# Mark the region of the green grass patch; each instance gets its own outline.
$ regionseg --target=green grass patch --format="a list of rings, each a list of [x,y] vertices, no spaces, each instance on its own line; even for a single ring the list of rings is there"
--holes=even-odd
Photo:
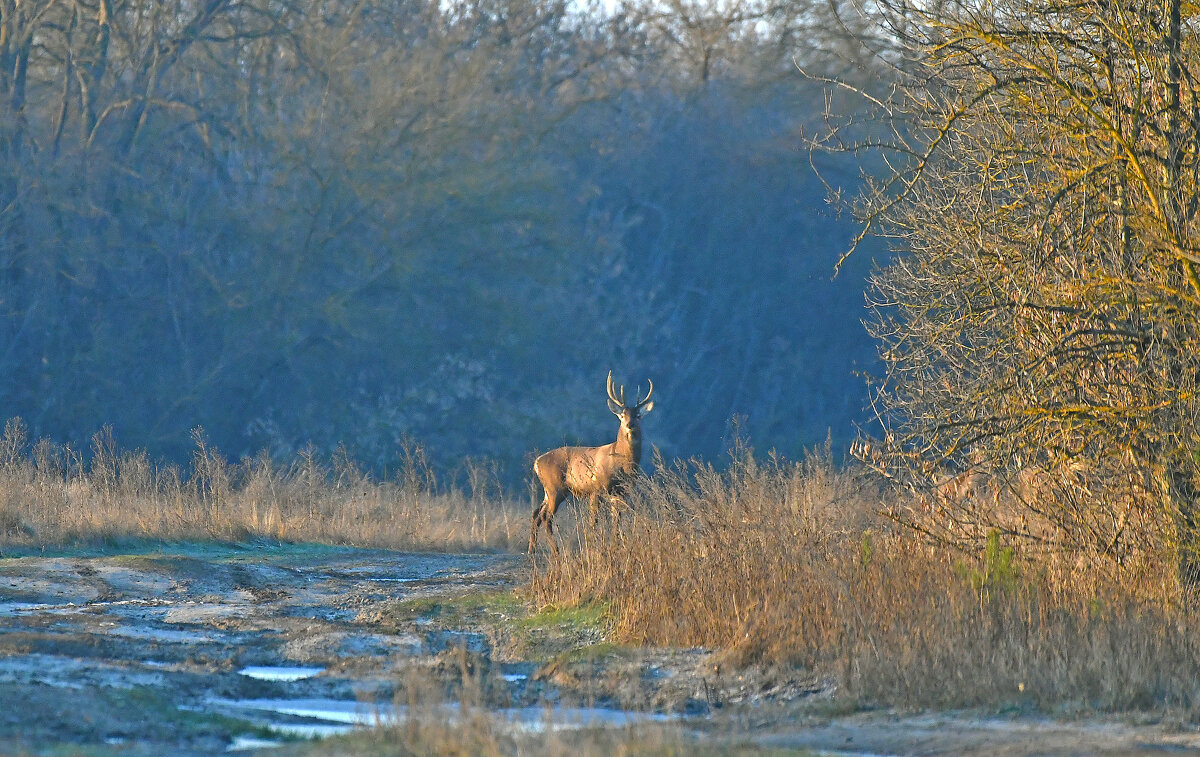
[[[172,699],[162,696],[162,691],[149,687],[135,687],[124,691],[106,692],[104,696],[107,705],[113,708],[128,708],[144,717],[148,723],[153,723],[154,734],[163,737],[188,737],[211,734],[236,736],[243,735],[279,741],[288,739],[267,728],[243,719],[205,711],[181,710]]]
[[[595,660],[607,655],[617,653],[620,647],[605,640],[611,616],[607,603],[590,602],[572,606],[553,606],[533,613],[530,605],[514,590],[492,592],[466,594],[452,598],[413,598],[392,603],[382,614],[382,620],[399,626],[421,620],[448,628],[489,630],[510,644],[510,650],[527,659],[545,662],[562,657],[567,662]]]
[[[473,593],[451,598],[418,598],[402,600],[389,605],[384,616],[397,622],[413,621],[419,619],[430,619],[449,626],[460,624],[474,625],[507,622],[515,619],[518,624],[530,614],[529,606],[512,589],[494,592]]]
[[[607,628],[611,619],[610,604],[606,602],[593,601],[576,605],[558,606],[551,605],[517,622],[517,627],[527,630],[560,630],[565,632],[576,631],[601,631]]]
[[[126,554],[114,556],[105,560],[106,563],[142,573],[155,573],[178,578],[182,577],[193,578],[202,577],[209,574],[213,567],[207,562],[190,556],[156,554]]]
[[[254,561],[285,565],[295,562],[310,562],[315,559],[368,556],[385,550],[310,542],[290,542],[262,539],[247,541],[169,541],[149,539],[122,539],[49,546],[42,548],[27,546],[0,546],[0,564],[28,558],[113,558],[130,561],[129,566],[134,567],[137,558],[156,559],[188,558],[213,562],[237,563]]]

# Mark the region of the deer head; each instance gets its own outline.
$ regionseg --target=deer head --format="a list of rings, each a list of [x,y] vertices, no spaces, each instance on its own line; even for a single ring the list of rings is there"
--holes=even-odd
[[[655,405],[650,399],[653,392],[653,382],[649,380],[649,389],[646,396],[638,400],[631,406],[626,405],[624,387],[616,388],[610,370],[607,380],[608,406],[610,410],[620,421],[617,444],[621,446],[627,446],[635,464],[640,463],[641,426],[640,421],[641,416],[651,411]],[[635,395],[640,395],[640,385]]]

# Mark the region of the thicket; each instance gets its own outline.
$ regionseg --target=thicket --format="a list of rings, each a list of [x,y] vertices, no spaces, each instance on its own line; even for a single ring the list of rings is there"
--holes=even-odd
[[[561,561],[539,553],[531,590],[538,602],[559,604],[602,600],[612,609],[615,638],[629,643],[707,647],[717,651],[716,664],[800,668],[832,684],[843,706],[955,707],[978,706],[1059,713],[1150,710],[1194,713],[1200,702],[1200,680],[1194,662],[1200,651],[1200,625],[1194,610],[1180,604],[1168,554],[1142,553],[1118,568],[1110,562],[1081,560],[1061,552],[1016,549],[994,531],[978,551],[954,549],[887,515],[885,507],[917,506],[915,499],[864,468],[834,466],[827,450],[817,450],[803,461],[760,460],[743,447],[723,472],[701,462],[679,463],[642,482],[618,526],[576,531]]]
[[[1200,597],[1200,406],[1196,389],[1200,370],[1200,282],[1196,239],[1200,224],[1200,45],[1191,30],[1194,8],[1177,0],[1134,2],[949,3],[931,8],[901,0],[879,6],[895,38],[897,88],[875,123],[891,137],[874,142],[892,161],[860,198],[859,211],[867,229],[892,238],[901,255],[870,278],[871,331],[879,340],[886,369],[872,396],[886,432],[863,458],[904,483],[922,486],[940,500],[941,518],[923,524],[936,537],[978,549],[993,530],[1012,543],[1125,565],[1147,554],[1171,555],[1182,592]],[[1000,509],[971,496],[937,496],[961,476],[1002,480],[1022,506]],[[831,130],[826,147],[857,150]]]

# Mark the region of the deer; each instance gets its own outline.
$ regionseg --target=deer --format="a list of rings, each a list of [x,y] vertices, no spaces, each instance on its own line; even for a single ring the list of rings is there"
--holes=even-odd
[[[569,494],[580,500],[587,498],[593,525],[597,523],[599,498],[604,497],[610,501],[614,522],[624,501],[621,496],[627,483],[639,470],[642,444],[641,417],[653,409],[653,382],[649,382],[649,392],[632,405],[626,405],[623,385],[617,391],[610,371],[607,378],[608,408],[619,419],[620,427],[615,441],[599,447],[565,446],[551,450],[537,457],[532,468],[544,491],[544,499],[533,511],[529,547],[530,555],[535,549],[539,526],[544,526],[554,554],[559,554],[553,533],[552,520],[559,505]],[[641,395],[639,387],[635,396]]]

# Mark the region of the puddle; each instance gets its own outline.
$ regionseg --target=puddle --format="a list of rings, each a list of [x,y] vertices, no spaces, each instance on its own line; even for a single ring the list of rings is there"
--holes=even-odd
[[[170,623],[189,624],[210,624],[231,619],[242,619],[252,612],[252,608],[247,606],[248,602],[239,602],[232,598],[223,603],[211,602],[185,602],[170,608],[165,614],[163,620]]]
[[[87,687],[102,687],[118,689],[129,689],[143,686],[158,687],[165,681],[160,673],[137,670],[117,663],[44,654],[26,654],[0,657],[0,683],[11,684],[36,684],[78,690]]]
[[[210,699],[208,704],[224,709],[263,712],[321,721],[327,724],[338,724],[343,732],[353,726],[376,726],[396,723],[408,715],[408,707],[346,700],[310,698],[306,699]],[[496,720],[519,732],[534,734],[590,728],[624,728],[637,724],[675,721],[676,716],[594,707],[532,707],[489,709]],[[459,707],[452,703],[432,710],[429,714],[447,713],[451,723],[455,720]],[[321,728],[321,725],[267,723],[271,729]]]
[[[227,747],[226,752],[248,751],[262,749],[275,748],[281,746],[282,742],[250,736],[238,735],[233,737],[231,744]]]
[[[109,635],[120,636],[126,638],[159,642],[187,644],[218,643],[223,640],[214,635],[181,630],[152,628],[144,627],[117,626],[104,631]]]
[[[866,757],[887,753],[1006,753],[1147,755],[1200,750],[1200,734],[1185,726],[1064,723],[1031,719],[901,718],[881,711],[811,722],[805,709],[783,710],[810,694],[832,691],[832,683],[811,683],[806,676],[787,680],[789,696],[748,695],[770,679],[711,674],[716,701],[729,703],[724,710],[708,707],[710,658],[705,650],[648,650],[631,659],[606,657],[563,675],[534,680],[539,664],[497,644],[510,632],[484,615],[459,622],[433,616],[393,623],[387,611],[395,599],[433,598],[436,603],[516,584],[528,569],[525,555],[418,555],[302,545],[220,546],[184,544],[142,562],[115,557],[25,558],[0,564],[0,689],[19,709],[0,721],[0,744],[25,743],[34,721],[39,752],[62,753],[208,754],[219,744],[236,753],[279,747],[294,738],[321,738],[413,718],[455,729],[469,718],[488,717],[497,732],[562,746],[591,738],[573,731],[605,730],[616,744],[628,726],[667,724],[667,730],[691,731],[720,745],[750,743],[762,749]],[[461,672],[438,655],[456,646],[475,651],[502,683],[486,689],[488,700],[475,707],[392,704],[399,676],[455,682]],[[622,701],[636,687],[637,702],[662,702],[678,716],[567,704]],[[252,699],[260,695],[287,692],[309,699]],[[143,704],[151,700],[164,709],[148,722]],[[754,708],[760,701],[776,703],[759,719]],[[191,717],[187,711],[227,717]]]
[[[650,713],[593,707],[557,707],[553,708],[537,707],[500,709],[496,711],[498,717],[505,719],[515,729],[522,732],[538,734],[547,732],[588,728],[624,728],[637,724],[670,722],[678,717],[657,713]]]
[[[349,725],[371,725],[396,719],[395,708],[389,705],[369,704],[351,700],[341,700],[313,698],[309,699],[246,699],[240,700],[218,699],[210,699],[209,703],[217,707],[267,712]]]
[[[299,667],[277,666],[248,666],[238,671],[239,674],[256,680],[290,682],[314,677],[325,671],[325,667]]]

